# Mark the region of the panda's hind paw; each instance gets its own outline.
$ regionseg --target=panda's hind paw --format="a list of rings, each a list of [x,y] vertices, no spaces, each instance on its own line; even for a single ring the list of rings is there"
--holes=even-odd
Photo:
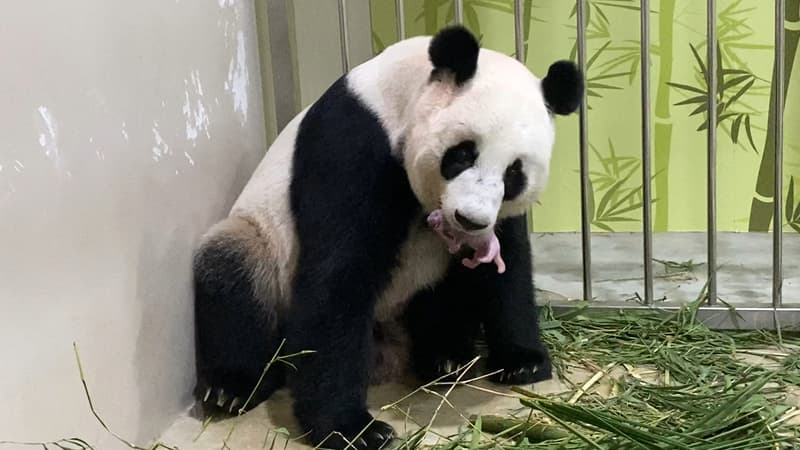
[[[203,385],[197,387],[196,394],[201,413],[204,418],[210,417],[216,419],[239,415],[247,411],[243,407],[246,400],[239,396],[230,394],[222,388],[216,388]]]

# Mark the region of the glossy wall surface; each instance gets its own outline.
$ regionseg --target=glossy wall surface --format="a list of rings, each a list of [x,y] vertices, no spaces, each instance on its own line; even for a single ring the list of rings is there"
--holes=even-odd
[[[143,446],[188,405],[194,372],[190,277],[190,256],[193,245],[210,224],[223,216],[264,152],[266,142],[252,0],[149,0],[127,1],[85,0],[35,0],[6,3],[0,16],[0,312],[0,440],[41,441],[78,436],[103,449],[125,448],[107,435],[91,416],[82,389],[71,343],[76,342],[94,404],[110,427]]]

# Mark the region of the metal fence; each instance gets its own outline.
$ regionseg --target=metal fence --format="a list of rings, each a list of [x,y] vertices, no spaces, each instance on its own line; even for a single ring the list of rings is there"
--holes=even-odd
[[[754,298],[752,304],[734,308],[718,304],[717,267],[717,252],[716,151],[717,131],[715,126],[707,126],[707,283],[705,304],[698,309],[698,318],[714,328],[743,328],[756,329],[793,327],[800,325],[800,305],[784,304],[782,293],[783,280],[782,267],[782,202],[779,197],[783,191],[783,128],[784,78],[785,0],[774,0],[775,15],[774,26],[776,80],[778,85],[774,103],[770,106],[776,109],[774,168],[774,191],[779,200],[774,201],[773,219],[772,272],[771,302],[760,303]],[[589,301],[588,310],[593,313],[615,312],[621,310],[638,310],[655,308],[667,312],[675,310],[681,306],[654,306],[653,247],[651,169],[652,148],[650,82],[650,0],[640,0],[641,128],[642,197],[643,201],[642,217],[644,293],[643,304],[634,304],[609,301]],[[581,226],[583,299],[592,299],[592,263],[589,201],[588,122],[586,98],[579,109],[579,151],[581,190]],[[709,118],[717,117],[717,45],[708,45],[706,57],[708,92],[707,109]],[[585,75],[587,58],[586,41],[587,0],[576,0],[577,58],[580,69]],[[347,0],[337,0],[343,72],[350,69],[350,54],[348,38]],[[513,0],[516,58],[525,63],[522,15],[523,0]],[[707,42],[717,42],[716,16],[716,0],[706,0],[707,20]],[[398,40],[406,37],[403,0],[395,0]],[[456,23],[463,23],[463,0],[454,0],[454,15]],[[574,308],[574,303],[550,304],[556,311]]]
[[[701,319],[718,328],[774,328],[800,325],[800,308],[785,306],[782,294],[783,279],[782,266],[782,202],[779,197],[783,191],[782,179],[783,153],[783,94],[784,76],[785,0],[774,0],[775,13],[774,28],[777,93],[773,107],[776,111],[774,166],[774,191],[778,199],[773,202],[773,247],[771,304],[754,304],[734,309],[718,305],[717,266],[717,203],[716,199],[717,131],[715,126],[707,126],[707,287],[705,304],[698,312]],[[640,0],[641,114],[642,148],[642,189],[643,205],[642,218],[644,285],[644,307],[653,307],[653,267],[651,201],[651,120],[649,59],[650,37],[650,0]],[[585,101],[580,109],[580,157],[583,265],[583,298],[592,299],[591,261],[589,217],[587,112]],[[717,118],[717,50],[717,45],[707,45],[706,63],[708,78],[708,97],[706,103],[709,118]],[[585,12],[588,0],[577,0],[578,63],[585,74],[586,58]],[[707,43],[717,42],[716,16],[716,0],[706,0],[707,25],[706,30]],[[640,306],[615,305],[594,303],[593,309],[636,309]]]

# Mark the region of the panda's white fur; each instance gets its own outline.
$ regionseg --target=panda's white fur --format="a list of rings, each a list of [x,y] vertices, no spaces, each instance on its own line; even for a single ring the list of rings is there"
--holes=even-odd
[[[296,269],[297,249],[297,240],[288,197],[292,171],[292,158],[294,151],[294,143],[298,127],[309,108],[305,108],[285,126],[279,134],[262,160],[232,207],[228,220],[222,221],[207,233],[205,239],[213,238],[222,228],[251,240],[252,266],[251,279],[253,279],[254,298],[277,302],[274,306],[283,311],[290,296],[290,285]],[[238,225],[244,220],[259,231],[257,236],[249,236],[252,231]]]
[[[364,426],[369,415],[362,405],[366,370],[374,382],[393,377],[408,369],[412,342],[437,340],[436,332],[471,339],[469,330],[437,321],[449,319],[449,309],[426,310],[414,319],[436,324],[417,330],[400,318],[411,300],[422,296],[422,307],[441,299],[445,305],[469,296],[491,301],[482,318],[466,311],[453,311],[454,321],[483,322],[491,352],[488,362],[509,371],[505,382],[542,380],[550,376],[549,356],[539,340],[533,299],[530,248],[522,216],[546,186],[554,134],[553,113],[564,114],[574,111],[583,80],[566,68],[566,83],[549,76],[543,82],[515,59],[489,49],[481,49],[465,29],[452,29],[433,37],[415,37],[395,44],[354,69],[284,127],[232,207],[229,216],[211,228],[201,240],[194,263],[198,341],[198,386],[200,402],[232,411],[261,373],[261,365],[276,349],[284,332],[301,341],[325,348],[309,372],[294,373],[295,415],[301,423],[313,428],[310,439],[317,445],[326,431],[340,426],[347,436]],[[503,279],[491,271],[471,280],[457,269],[445,243],[425,222],[426,215],[440,209],[449,225],[467,235],[493,233],[496,225],[510,261]],[[450,344],[431,342],[442,354],[415,354],[434,371],[454,367],[473,343],[456,341]],[[472,141],[478,158],[451,178],[444,177],[443,159],[449,148]],[[504,199],[507,170],[516,162],[525,176],[519,195]],[[338,160],[339,154],[358,167],[374,167],[385,179],[363,181]],[[358,448],[375,445],[392,433],[389,425],[373,422],[371,436],[360,439]],[[277,367],[254,398],[260,402],[283,383],[283,373]],[[370,218],[359,204],[338,199],[349,194],[382,211],[380,218]],[[320,230],[325,239],[309,244],[329,218],[335,231]],[[483,230],[471,231],[455,213],[483,226]],[[309,305],[324,307],[331,320],[309,309]],[[369,244],[359,243],[355,230],[368,235]],[[363,312],[371,313],[371,327],[364,328]],[[305,304],[292,299],[296,292],[303,292]],[[306,332],[296,326],[300,322],[316,327]],[[381,224],[375,231],[363,228],[372,223]],[[351,335],[369,329],[373,336]],[[372,339],[378,344],[373,350],[365,341]],[[352,278],[368,271],[367,280]],[[377,191],[358,192],[363,185]]]

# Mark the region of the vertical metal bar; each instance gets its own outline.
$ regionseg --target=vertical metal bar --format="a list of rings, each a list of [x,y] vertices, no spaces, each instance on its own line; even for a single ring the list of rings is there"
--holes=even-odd
[[[785,51],[785,0],[775,0],[775,72],[776,76],[775,99],[775,125],[774,178],[774,189],[773,204],[774,208],[773,227],[773,278],[772,299],[773,307],[782,307],[782,241],[783,163],[783,122]]]
[[[581,192],[581,219],[583,282],[583,298],[588,301],[592,299],[591,254],[591,245],[589,207],[589,175],[588,152],[588,118],[587,97],[585,91],[579,108],[579,148]],[[577,0],[577,54],[579,68],[585,79],[586,71],[586,17],[585,12],[586,0]]]
[[[651,143],[651,123],[650,76],[650,33],[649,0],[640,0],[640,9],[641,95],[641,111],[642,167],[643,182],[642,186],[643,208],[642,212],[643,234],[644,281],[645,285],[644,300],[646,305],[653,304],[652,226]]]
[[[708,304],[715,305],[718,297],[717,292],[717,219],[716,184],[717,150],[717,93],[718,87],[717,68],[717,39],[716,16],[716,0],[707,0],[707,85],[708,89],[707,98],[707,119],[708,123],[707,132],[707,222]]]
[[[463,0],[455,0],[454,7],[454,11],[455,19],[456,23],[460,25],[463,24]]]
[[[515,53],[516,59],[522,63],[525,64],[526,55],[524,53],[523,36],[523,28],[522,17],[523,13],[522,8],[522,0],[514,0],[514,9],[513,13],[514,23]],[[533,230],[533,223],[532,214],[530,208],[526,216],[526,222],[528,225],[528,229],[531,233]]]
[[[406,35],[404,13],[404,7],[403,0],[395,0],[396,16],[396,25],[397,31],[398,41],[405,39]]]
[[[340,43],[342,63],[343,73],[348,73],[350,66],[350,58],[347,17],[346,0],[338,0],[339,32],[340,30]]]
[[[514,0],[514,20],[515,42],[515,49],[516,59],[524,64],[526,57],[524,53],[523,32],[523,25],[522,21],[523,17],[523,9],[522,0]]]

